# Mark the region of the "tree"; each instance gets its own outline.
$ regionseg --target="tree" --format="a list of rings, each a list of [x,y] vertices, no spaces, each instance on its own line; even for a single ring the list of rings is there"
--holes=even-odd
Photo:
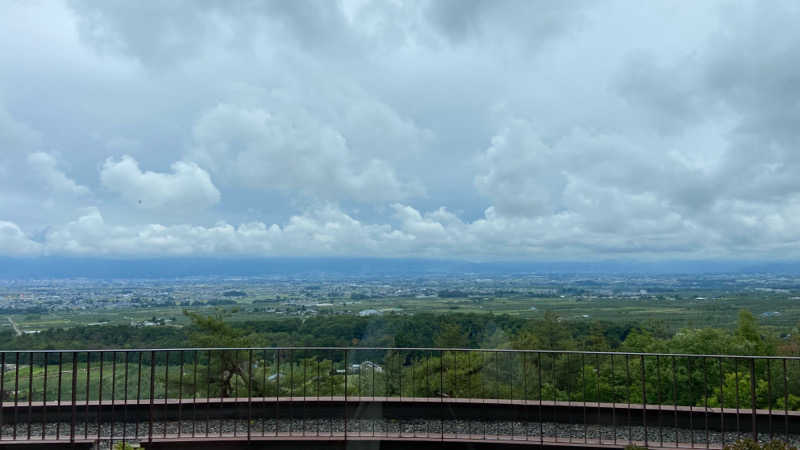
[[[462,331],[461,327],[457,324],[453,323],[444,324],[434,339],[435,346],[443,348],[463,348],[469,346],[469,339],[466,333]]]
[[[559,349],[563,350],[575,348],[574,343],[570,334],[569,329],[565,324],[561,323],[561,319],[557,313],[550,311],[546,311],[542,320],[536,321],[533,323],[534,331],[538,337],[544,349]]]
[[[740,341],[741,347],[740,352],[746,354],[761,355],[772,354],[769,343],[764,340],[760,334],[758,324],[756,319],[750,311],[742,309],[739,313],[736,334]]]
[[[512,341],[512,348],[519,350],[534,350],[541,349],[542,345],[538,337],[531,331],[527,330],[517,334]]]
[[[247,375],[251,369],[245,370],[248,363],[248,355],[246,351],[236,349],[250,346],[251,342],[244,334],[242,330],[234,328],[224,320],[236,310],[217,309],[214,314],[207,316],[184,310],[184,314],[191,320],[191,331],[189,335],[189,342],[193,347],[220,348],[230,347],[234,349],[211,351],[207,352],[207,383],[217,391],[213,394],[223,397],[230,397],[237,383],[246,383]]]

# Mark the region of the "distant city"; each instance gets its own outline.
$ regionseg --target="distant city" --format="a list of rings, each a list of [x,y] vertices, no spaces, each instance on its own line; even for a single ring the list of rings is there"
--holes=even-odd
[[[0,327],[13,327],[17,334],[40,332],[43,328],[83,325],[127,324],[133,326],[180,326],[183,309],[235,308],[246,318],[312,317],[319,315],[357,315],[362,317],[389,314],[411,314],[419,312],[491,312],[528,316],[564,307],[582,305],[573,318],[594,318],[600,305],[612,311],[619,303],[641,305],[644,314],[659,303],[677,303],[688,310],[698,303],[735,300],[760,301],[761,307],[752,308],[766,319],[783,315],[774,305],[779,301],[800,304],[800,275],[731,273],[725,274],[675,275],[609,274],[517,274],[511,275],[461,274],[361,276],[318,273],[312,275],[231,276],[202,276],[168,279],[102,279],[76,278],[0,280],[0,312],[10,317]]]

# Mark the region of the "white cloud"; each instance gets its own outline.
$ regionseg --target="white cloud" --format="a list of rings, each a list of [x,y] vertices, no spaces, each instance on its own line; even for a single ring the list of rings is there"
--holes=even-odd
[[[41,249],[41,245],[29,239],[15,223],[7,221],[0,220],[0,254],[11,256],[39,256]]]
[[[36,152],[28,155],[27,159],[28,163],[39,177],[43,180],[52,191],[57,194],[63,194],[81,196],[91,193],[88,188],[78,184],[73,180],[65,175],[62,171],[58,169],[56,159],[50,154],[43,152]]]
[[[167,226],[156,224],[137,226],[115,226],[107,224],[99,210],[94,207],[77,219],[63,226],[53,228],[47,233],[45,247],[48,254],[145,256],[150,255],[237,255],[256,256],[377,254],[384,250],[382,246],[404,238],[386,225],[367,225],[330,206],[301,215],[292,216],[284,226],[266,224],[259,222],[246,223],[236,226],[223,222],[209,227],[186,225]]]
[[[141,170],[136,160],[126,155],[119,160],[107,159],[101,169],[100,176],[102,184],[111,191],[118,194],[129,203],[140,208],[164,211],[192,211],[212,206],[220,201],[220,193],[213,183],[208,173],[192,162],[177,161],[171,165],[172,173],[163,173]]]
[[[579,253],[589,256],[593,251],[613,249],[623,252],[682,250],[685,244],[676,240],[652,244],[631,236],[627,242],[601,233],[587,233],[570,217],[553,217],[548,220],[500,217],[490,208],[484,217],[473,222],[464,222],[443,208],[424,214],[409,206],[396,204],[394,208],[398,225],[365,223],[331,205],[291,217],[284,225],[251,222],[236,226],[223,222],[210,226],[148,224],[137,226],[122,226],[108,224],[98,209],[91,208],[79,218],[64,225],[51,228],[47,233],[42,248],[43,253],[60,255],[149,256],[209,256],[218,255],[251,256],[370,256],[463,257],[490,259],[500,256],[511,258],[520,257],[543,259]]]
[[[582,1],[572,2],[568,4],[546,1],[514,0],[502,2],[479,0],[433,0],[427,3],[427,18],[439,31],[451,41],[457,43],[481,39],[491,34],[493,40],[502,38],[506,41],[521,41],[529,46],[538,46],[577,22],[583,9]]]
[[[67,219],[73,215],[74,208],[92,200],[91,190],[85,185],[80,184],[64,170],[64,160],[54,156],[55,152],[47,152],[40,150],[47,146],[44,136],[39,130],[17,116],[12,116],[0,102],[0,217],[13,221],[18,226],[34,232],[49,223],[57,223]]]
[[[28,125],[16,119],[0,104],[0,155],[3,155],[5,159],[41,144],[41,135]]]
[[[527,121],[513,120],[511,124],[492,138],[491,145],[482,156],[479,162],[483,173],[475,177],[476,188],[491,199],[498,210],[506,214],[529,215],[538,215],[549,214],[560,209],[561,197],[568,181],[561,161],[563,157],[556,149],[544,144]]]
[[[800,8],[793,2],[699,2],[677,10],[671,2],[616,1],[595,3],[456,1],[388,2],[368,0],[317,3],[300,0],[256,2],[232,7],[226,2],[174,2],[133,7],[124,2],[10,2],[0,16],[0,29],[12,31],[0,43],[0,215],[3,219],[4,253],[103,255],[351,255],[504,258],[580,258],[651,255],[787,258],[798,254],[800,205],[798,70]]]
[[[295,111],[290,114],[269,112],[260,108],[250,108],[221,104],[203,114],[193,128],[193,148],[188,155],[231,185],[242,185],[252,188],[275,189],[324,200],[347,199],[364,202],[404,199],[422,192],[419,186],[399,180],[391,166],[384,160],[371,157],[361,158],[353,152],[344,136],[336,129],[320,122],[305,111]]]
[[[491,206],[480,219],[465,221],[444,208],[423,212],[404,204],[393,204],[394,223],[368,223],[332,205],[310,210],[290,217],[284,224],[270,224],[256,221],[235,225],[223,222],[208,226],[181,224],[114,225],[106,221],[99,209],[91,207],[75,220],[48,229],[41,244],[31,241],[19,227],[9,222],[0,222],[0,255],[54,255],[136,257],[159,256],[342,256],[466,258],[483,260],[504,259],[596,259],[612,255],[643,258],[688,257],[695,258],[724,258],[732,248],[745,257],[763,257],[777,251],[788,257],[800,257],[800,240],[798,236],[800,201],[799,197],[777,213],[767,213],[757,205],[742,203],[726,204],[711,212],[707,221],[686,222],[677,217],[632,218],[633,223],[623,225],[625,233],[587,221],[585,215],[567,212],[541,217],[502,216]]]

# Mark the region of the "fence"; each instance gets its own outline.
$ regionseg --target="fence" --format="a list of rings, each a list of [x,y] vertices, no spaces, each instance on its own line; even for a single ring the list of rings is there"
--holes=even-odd
[[[104,444],[229,438],[259,440],[280,437],[380,438],[491,441],[525,444],[566,443],[624,446],[631,443],[653,448],[682,446],[716,448],[743,438],[800,442],[800,358],[748,356],[421,348],[240,348],[35,351],[0,351],[0,441],[71,442],[90,439]]]

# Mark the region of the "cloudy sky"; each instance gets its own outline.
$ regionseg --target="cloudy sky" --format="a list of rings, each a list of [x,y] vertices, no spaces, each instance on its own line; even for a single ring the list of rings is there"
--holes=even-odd
[[[800,257],[800,63],[800,3],[793,1],[501,1],[459,0],[168,1],[164,2],[12,0],[0,4],[0,256],[355,256],[459,258],[495,260],[707,258],[790,259]]]

